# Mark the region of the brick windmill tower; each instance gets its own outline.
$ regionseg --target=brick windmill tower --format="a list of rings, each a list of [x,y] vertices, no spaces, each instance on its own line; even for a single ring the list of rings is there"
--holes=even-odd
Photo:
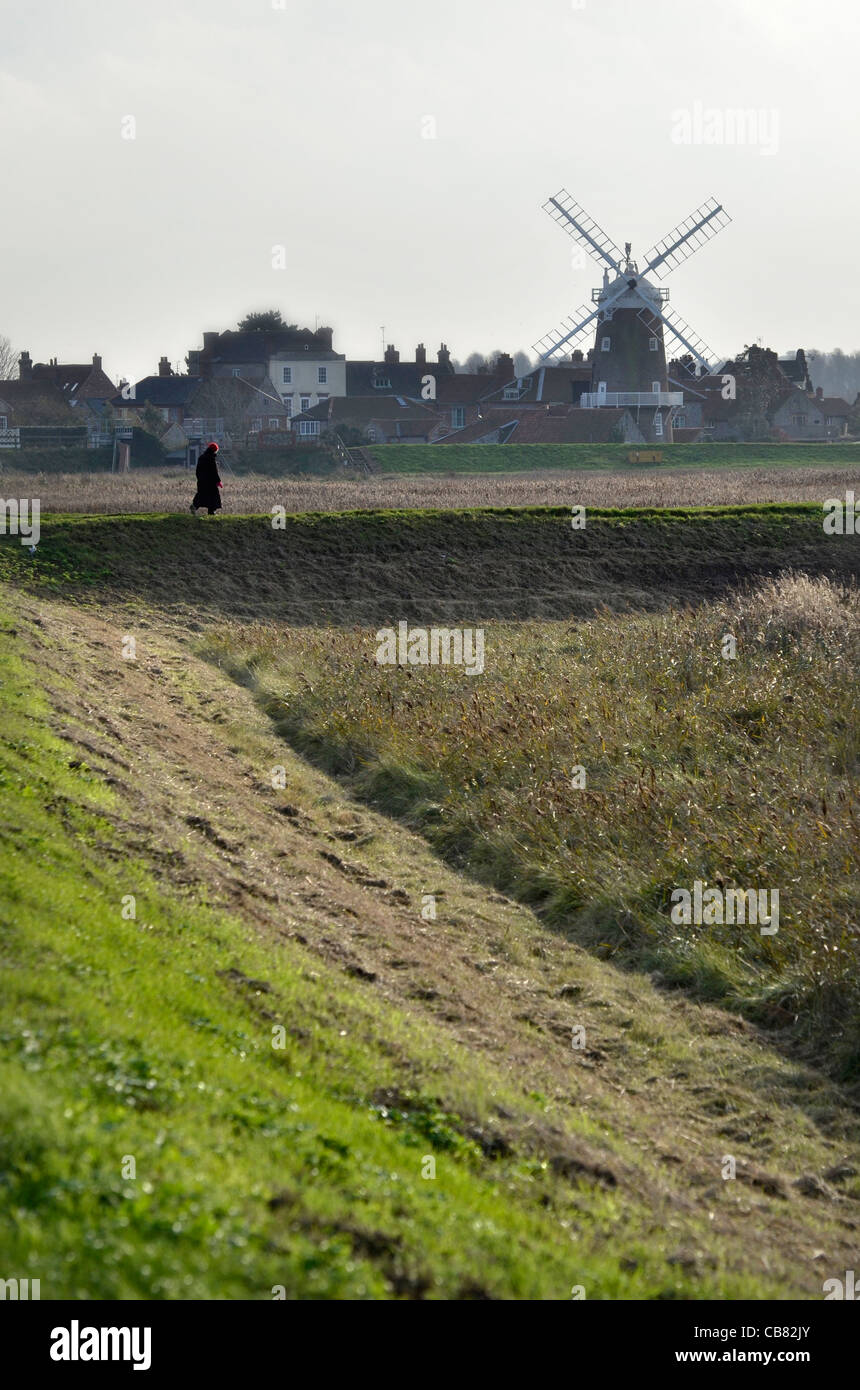
[[[631,411],[645,440],[662,443],[672,441],[672,411],[683,403],[683,392],[669,392],[664,331],[709,372],[711,355],[703,340],[668,306],[669,290],[653,284],[646,276],[664,278],[732,220],[712,198],[647,252],[644,269],[640,272],[627,242],[623,253],[564,189],[546,202],[545,209],[603,269],[603,285],[592,291],[593,310],[585,305],[533,347],[543,361],[560,357],[594,331],[592,391],[583,395],[580,404],[586,408],[626,406]]]

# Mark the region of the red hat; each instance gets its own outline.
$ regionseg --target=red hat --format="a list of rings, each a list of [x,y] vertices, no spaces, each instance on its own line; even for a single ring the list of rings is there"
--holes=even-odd
[[[219,447],[218,443],[212,440],[207,446],[207,448],[212,450],[216,452],[218,451]]]

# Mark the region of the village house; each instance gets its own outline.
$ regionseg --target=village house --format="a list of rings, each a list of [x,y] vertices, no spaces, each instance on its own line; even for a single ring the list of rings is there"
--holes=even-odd
[[[313,330],[285,327],[271,330],[241,330],[203,333],[203,348],[190,350],[187,359],[189,373],[207,379],[241,378],[266,390],[274,387],[283,405],[287,419],[334,395],[344,396],[347,392],[345,355],[335,352],[332,345],[334,331],[327,326]]]
[[[402,396],[329,398],[292,419],[298,441],[311,442],[318,441],[324,433],[338,434],[342,431],[357,431],[367,443],[428,443],[439,428],[438,415],[429,405]]]
[[[401,361],[399,352],[394,345],[387,345],[382,362],[355,360],[346,363],[346,394],[351,397],[365,397],[389,395],[426,400],[424,383],[428,376],[433,378],[437,399],[441,382],[455,374],[449,351],[444,343],[440,344],[436,360],[428,360],[424,343],[418,343],[413,361]]]

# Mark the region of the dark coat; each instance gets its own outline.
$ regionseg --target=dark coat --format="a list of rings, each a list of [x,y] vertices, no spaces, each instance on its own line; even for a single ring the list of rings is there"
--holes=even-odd
[[[217,464],[217,453],[208,447],[198,458],[196,468],[197,491],[192,504],[195,507],[205,507],[211,511],[221,509],[222,505],[220,493],[220,477]]]

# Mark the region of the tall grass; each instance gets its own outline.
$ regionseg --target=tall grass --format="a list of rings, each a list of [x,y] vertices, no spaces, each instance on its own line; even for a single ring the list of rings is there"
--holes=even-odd
[[[459,475],[444,472],[445,449],[435,455],[439,460],[439,473],[412,476],[397,474],[337,478],[233,476],[224,470],[224,506],[228,514],[260,514],[282,505],[288,512],[345,510],[386,507],[400,508],[551,505],[630,506],[687,506],[790,502],[822,503],[828,496],[841,496],[860,481],[858,467],[787,467],[699,470],[674,469],[549,471],[522,473]],[[187,512],[194,489],[193,478],[185,469],[132,470],[129,474],[83,473],[1,473],[0,491],[4,497],[39,497],[43,512],[142,513]]]
[[[486,673],[468,677],[460,667],[377,666],[374,632],[229,628],[209,645],[210,654],[254,686],[285,735],[373,803],[415,825],[444,855],[483,881],[536,905],[549,925],[597,950],[661,972],[667,982],[688,985],[766,1024],[791,1029],[826,1054],[844,1076],[860,1071],[857,892],[858,818],[858,594],[824,579],[788,574],[710,606],[622,618],[608,614],[589,622],[498,624],[487,629]],[[709,886],[780,890],[780,931],[768,937],[750,925],[677,927],[670,919],[672,890],[699,880]]]

